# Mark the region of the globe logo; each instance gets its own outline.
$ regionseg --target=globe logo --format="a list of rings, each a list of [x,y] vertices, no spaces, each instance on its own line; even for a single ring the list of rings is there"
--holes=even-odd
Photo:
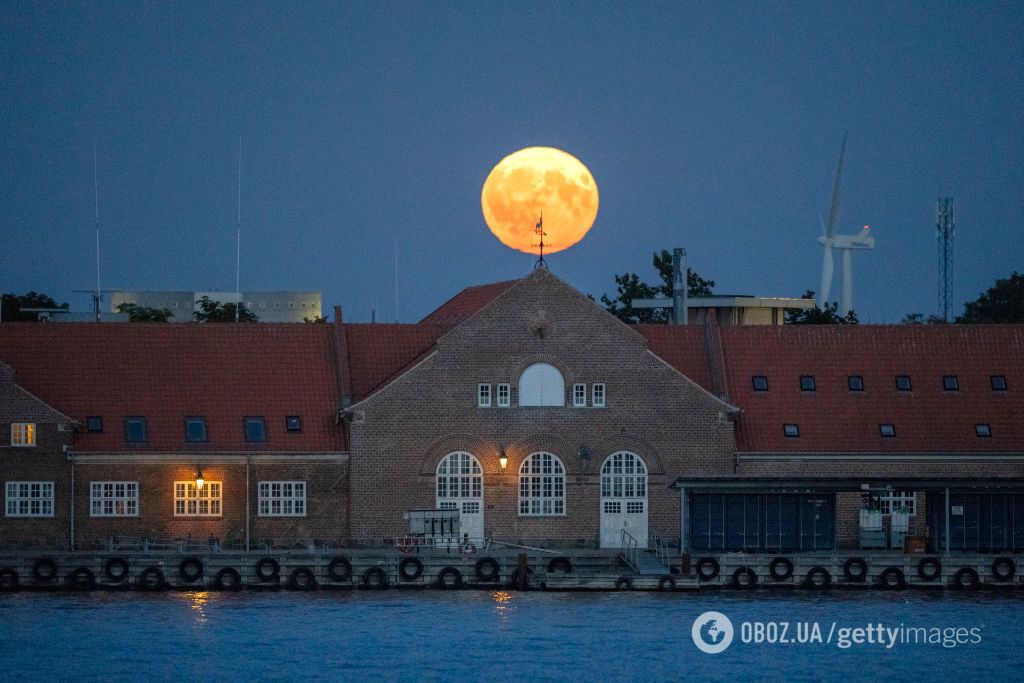
[[[733,626],[729,618],[720,612],[709,611],[702,614],[694,621],[691,632],[694,643],[701,651],[710,654],[717,654],[728,648],[733,639],[734,633]]]

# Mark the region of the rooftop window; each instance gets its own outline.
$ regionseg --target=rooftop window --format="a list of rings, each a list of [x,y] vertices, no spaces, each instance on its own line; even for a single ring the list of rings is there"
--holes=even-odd
[[[1007,386],[1006,377],[1003,375],[994,375],[990,377],[991,387],[993,391],[1007,391]]]
[[[947,375],[943,377],[943,387],[945,391],[958,391],[959,388],[958,383],[958,377],[955,375]]]
[[[976,424],[975,428],[977,436],[985,438],[991,437],[991,430],[989,424]]]
[[[799,428],[797,424],[784,424],[784,433],[786,437],[793,438],[799,437]]]
[[[246,441],[251,442],[263,442],[267,441],[267,436],[265,420],[263,417],[247,417],[244,421],[244,426]]]
[[[849,375],[848,378],[848,390],[853,391],[859,392],[864,390],[864,386],[863,377],[860,375]]]
[[[879,432],[881,437],[890,438],[895,437],[895,432],[894,425],[890,423],[884,423],[879,425]]]
[[[286,416],[286,430],[289,432],[302,432],[302,423],[301,416],[295,415]]]
[[[185,420],[186,441],[191,442],[204,442],[208,440],[207,433],[207,427],[205,417],[190,417]]]
[[[815,391],[815,381],[814,376],[809,375],[805,375],[800,377],[800,390],[807,392],[811,392]]]
[[[912,390],[911,378],[907,375],[899,375],[895,377],[896,387],[898,391],[904,392],[908,392]]]
[[[148,434],[146,418],[139,416],[126,418],[125,425],[125,438],[128,443],[142,443],[148,441]]]
[[[102,417],[96,416],[91,416],[86,418],[86,427],[88,432],[103,432],[103,424]]]
[[[758,375],[752,376],[752,384],[754,392],[766,392],[768,389],[768,382],[766,376]]]

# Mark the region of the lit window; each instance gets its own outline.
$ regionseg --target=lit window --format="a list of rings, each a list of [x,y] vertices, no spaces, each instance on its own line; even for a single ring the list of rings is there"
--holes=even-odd
[[[605,394],[606,396],[605,384],[601,383],[595,383],[592,388],[592,407],[605,407]]]
[[[261,417],[247,417],[244,421],[244,429],[247,442],[263,442],[267,441],[267,436],[265,420]]]
[[[87,417],[86,423],[88,432],[103,432],[103,424],[102,417],[96,416]]]
[[[221,482],[205,481],[203,487],[199,489],[195,481],[176,481],[174,485],[174,516],[220,516],[222,512],[222,489]]]
[[[801,390],[807,392],[811,392],[815,391],[815,381],[814,377],[809,375],[805,375],[800,377],[800,386]]]
[[[518,397],[520,406],[565,406],[565,383],[562,374],[554,367],[548,364],[539,363],[530,366],[520,375]]]
[[[848,378],[848,389],[851,391],[855,391],[859,392],[864,390],[864,386],[863,377],[859,375],[849,375]]]
[[[510,407],[510,385],[506,383],[497,385],[497,407]]]
[[[794,438],[799,437],[799,428],[797,424],[784,424],[784,433],[786,437]]]
[[[898,391],[904,392],[908,392],[912,390],[911,380],[910,376],[905,375],[895,376],[896,387]]]
[[[551,453],[539,452],[531,455],[525,459],[520,469],[519,484],[519,514],[523,516],[552,516],[565,514],[565,470],[559,459]]]
[[[286,430],[289,432],[302,432],[302,423],[301,416],[295,415],[286,416]]]
[[[989,424],[976,424],[975,428],[976,430],[976,435],[979,437],[991,437],[991,430]]]
[[[901,509],[912,516],[916,514],[916,492],[907,490],[895,490],[872,495],[873,502],[879,511],[884,515],[890,515],[893,510],[900,511]]]
[[[54,517],[53,499],[54,494],[52,481],[33,481],[21,482],[6,482],[6,504],[5,508],[7,517]]]
[[[125,433],[126,441],[132,443],[142,443],[148,440],[147,426],[145,417],[128,417],[125,423]]]
[[[478,384],[478,407],[491,407],[491,384]]]
[[[258,515],[265,516],[300,517],[306,515],[306,481],[261,481],[258,485]]]
[[[186,418],[185,424],[186,432],[186,441],[191,442],[203,442],[207,441],[207,430],[205,418],[199,417],[193,418]]]
[[[27,422],[16,422],[11,424],[11,446],[18,447],[30,447],[36,445],[36,424]]]
[[[458,506],[459,499],[481,499],[483,487],[482,469],[477,459],[471,453],[460,451],[448,454],[439,463],[436,472],[436,496],[439,509],[449,508]]]
[[[756,375],[752,377],[752,384],[754,392],[764,392],[768,391],[768,382],[766,376]]]
[[[949,391],[958,391],[958,377],[955,375],[948,375],[943,377],[943,384],[944,390]]]
[[[1007,391],[1007,383],[1005,375],[994,375],[990,377],[991,387],[993,391]]]
[[[586,384],[578,383],[573,385],[573,407],[585,407],[587,398]]]
[[[889,423],[885,423],[879,425],[880,436],[888,438],[895,436],[895,432],[894,425]]]
[[[111,517],[138,516],[138,481],[95,481],[91,484],[90,505],[90,516],[95,517]]]

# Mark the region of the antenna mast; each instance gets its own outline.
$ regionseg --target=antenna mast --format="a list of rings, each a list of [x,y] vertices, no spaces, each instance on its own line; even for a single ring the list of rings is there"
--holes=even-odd
[[[94,311],[96,323],[101,321],[101,300],[102,296],[100,278],[100,227],[98,207],[98,165],[97,142],[95,134],[94,137],[94,196],[95,218],[95,238],[96,260],[96,289],[93,297]]]
[[[240,217],[241,195],[241,159],[242,141],[240,136],[239,140],[238,163],[238,179],[236,233],[236,291],[235,314],[235,323],[239,322],[239,310],[241,306],[240,287]]]
[[[544,258],[543,252],[544,250],[544,245],[543,238],[546,234],[543,230],[543,214],[541,210],[540,218],[535,227],[535,232],[539,237],[539,257],[534,267],[537,268],[547,268],[547,264]]]
[[[939,314],[946,323],[950,321],[953,304],[953,240],[955,233],[955,224],[953,198],[949,197],[937,199],[936,206],[936,232],[938,243],[938,272],[939,276],[938,291],[938,298]]]

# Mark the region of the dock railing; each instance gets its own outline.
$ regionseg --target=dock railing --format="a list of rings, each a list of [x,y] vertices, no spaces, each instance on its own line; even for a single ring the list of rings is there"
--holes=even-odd
[[[621,549],[620,556],[625,563],[635,572],[639,571],[638,561],[639,545],[637,539],[630,534],[626,529],[621,529]]]
[[[649,529],[649,538],[659,562],[666,567],[670,567],[673,558],[672,547],[662,534],[654,529]]]

